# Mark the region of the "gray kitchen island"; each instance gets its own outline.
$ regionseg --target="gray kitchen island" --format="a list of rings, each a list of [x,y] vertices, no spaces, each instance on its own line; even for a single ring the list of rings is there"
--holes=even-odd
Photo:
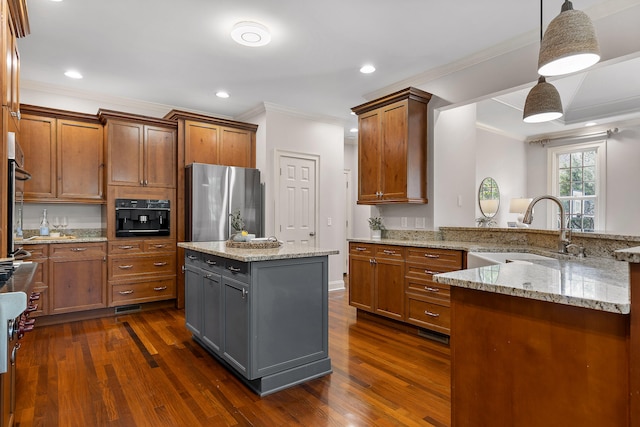
[[[228,248],[224,242],[185,242],[177,245],[185,249],[185,313],[186,327],[193,333],[193,338],[216,359],[232,371],[253,391],[262,396],[332,373],[331,362],[328,353],[328,255],[337,254],[338,250],[326,250],[297,245],[286,245],[273,249]]]

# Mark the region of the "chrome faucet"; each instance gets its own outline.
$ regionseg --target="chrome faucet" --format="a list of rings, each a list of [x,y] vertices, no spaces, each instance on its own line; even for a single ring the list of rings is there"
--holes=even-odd
[[[553,201],[558,205],[560,212],[560,230],[558,246],[558,253],[567,254],[567,247],[571,242],[571,230],[565,227],[565,211],[561,201],[556,197],[549,195],[542,195],[544,196],[539,196],[533,199],[529,205],[526,211],[522,222],[526,224],[531,224],[533,217],[533,208],[536,203],[541,200],[546,199]]]

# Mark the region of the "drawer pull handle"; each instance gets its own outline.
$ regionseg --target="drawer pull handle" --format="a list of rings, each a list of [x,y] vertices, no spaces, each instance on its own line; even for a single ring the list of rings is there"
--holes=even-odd
[[[368,248],[360,247],[356,247],[355,250],[358,251],[366,251],[367,249]]]
[[[159,267],[161,267],[167,265],[167,262],[154,262],[154,266]]]
[[[193,255],[189,255],[186,257],[190,260],[196,260],[197,258],[198,257]]]
[[[234,266],[229,266],[228,269],[229,270],[234,273],[240,272],[241,270],[240,268],[232,267]]]
[[[126,245],[128,246],[119,246],[119,249],[123,250],[127,250],[132,249],[135,247],[131,245]]]
[[[153,287],[154,291],[163,291],[167,289],[167,286],[163,286],[159,287]]]
[[[432,287],[426,286],[425,285],[424,289],[430,292],[432,292],[436,293],[440,291],[440,290],[441,289]]]
[[[440,314],[431,312],[427,310],[425,310],[424,313],[425,314],[431,317],[432,317],[436,318],[440,316]]]
[[[124,291],[119,291],[119,294],[122,295],[129,295],[134,293],[134,291],[132,290],[128,290]]]
[[[154,247],[157,248],[163,248],[167,246],[164,244],[155,244]]]
[[[436,259],[440,258],[440,256],[438,255],[428,254],[423,255],[427,258]]]
[[[133,268],[133,265],[121,265],[119,266],[118,267],[118,268],[123,269],[129,269]]]
[[[205,262],[209,265],[215,265],[213,266],[217,265],[217,262],[212,260],[206,260]]]
[[[396,252],[392,250],[383,250],[383,253],[391,255],[395,254]]]
[[[80,252],[85,251],[88,249],[86,248],[71,248],[71,251],[76,252]]]
[[[426,269],[424,273],[432,275],[439,274],[442,272],[434,271]]]

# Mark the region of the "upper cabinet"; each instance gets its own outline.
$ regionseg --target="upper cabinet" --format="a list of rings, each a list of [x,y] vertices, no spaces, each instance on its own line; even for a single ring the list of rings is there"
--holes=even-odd
[[[105,126],[108,153],[107,184],[115,185],[172,188],[176,188],[176,122],[107,110],[99,110],[99,116]]]
[[[358,192],[358,204],[427,203],[427,106],[432,94],[413,88],[403,90],[353,108],[352,109],[358,116],[359,125],[358,138],[359,167]]]
[[[179,142],[179,150],[180,156],[183,160],[179,159],[179,164],[183,167],[192,163],[203,163],[242,167],[255,168],[256,148],[256,137],[257,125],[212,117],[177,110],[173,110],[164,118],[178,122]]]
[[[19,87],[20,59],[17,43],[17,38],[24,37],[29,34],[29,23],[27,15],[27,8],[25,0],[12,0],[10,1],[2,0],[1,4],[2,28],[2,38],[3,42],[2,51],[5,62],[3,69],[2,84],[2,105],[6,107],[12,120],[16,122],[16,128],[20,128],[17,124],[20,118]]]
[[[32,106],[23,106],[22,111],[20,139],[25,156],[25,165],[32,173],[32,179],[25,182],[24,198],[25,202],[61,202],[84,203],[104,203],[104,157],[103,128],[94,116],[78,113]]]

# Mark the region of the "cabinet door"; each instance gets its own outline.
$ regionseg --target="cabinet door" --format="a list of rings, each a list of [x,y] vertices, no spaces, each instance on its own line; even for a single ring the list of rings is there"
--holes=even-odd
[[[89,123],[66,120],[57,120],[57,144],[58,198],[83,201],[96,201],[100,202],[104,200],[103,180],[104,172],[103,130],[100,124]]]
[[[80,257],[71,257],[69,258],[49,258],[49,264],[50,272],[49,276],[50,282],[50,314],[64,313],[102,308],[107,307],[106,292],[106,263],[103,257],[84,258]]]
[[[202,321],[202,339],[209,348],[219,354],[221,352],[222,322],[222,294],[221,275],[209,272],[205,272],[203,280],[203,289],[202,302],[203,306]]]
[[[375,312],[379,314],[399,320],[403,320],[404,316],[404,305],[405,301],[404,286],[404,260],[396,260],[376,258],[375,269],[376,281],[375,290]]]
[[[380,117],[377,109],[373,111],[363,114],[359,118],[359,125],[358,138],[359,142],[358,151],[359,168],[358,193],[358,202],[372,202],[378,200],[378,193],[380,190],[380,167],[381,159],[380,142],[381,134]]]
[[[248,369],[249,353],[249,294],[247,285],[227,277],[223,277],[223,298],[224,302],[223,323],[224,330],[223,334],[222,357],[244,376],[251,379]]]
[[[219,127],[215,125],[193,121],[185,120],[185,165],[193,163],[219,164],[218,151],[218,137]]]
[[[357,308],[369,311],[373,311],[374,302],[373,298],[374,276],[374,271],[372,262],[372,258],[350,255],[349,270],[349,304]]]
[[[202,321],[202,295],[203,275],[200,270],[187,267],[185,270],[185,320],[186,326],[196,337],[201,337]]]
[[[175,188],[176,172],[176,132],[172,129],[150,126],[145,126],[144,130],[145,134],[144,167],[144,186],[157,187]]]
[[[408,105],[407,101],[402,101],[390,105],[381,109],[382,132],[381,145],[381,153],[380,190],[382,193],[382,199],[386,201],[407,199],[407,173],[408,115]]]
[[[139,186],[144,184],[143,171],[143,125],[134,123],[115,121],[111,121],[107,124],[108,166],[108,183],[112,185],[118,185]]]
[[[254,139],[254,133],[246,130],[227,128],[222,127],[220,131],[219,164],[224,165],[242,167],[255,167],[255,162],[252,155],[254,151],[253,143]]]
[[[25,114],[22,118],[21,123],[20,141],[25,157],[25,168],[32,173],[32,178],[24,183],[24,201],[38,201],[44,199],[56,199],[56,119]]]

